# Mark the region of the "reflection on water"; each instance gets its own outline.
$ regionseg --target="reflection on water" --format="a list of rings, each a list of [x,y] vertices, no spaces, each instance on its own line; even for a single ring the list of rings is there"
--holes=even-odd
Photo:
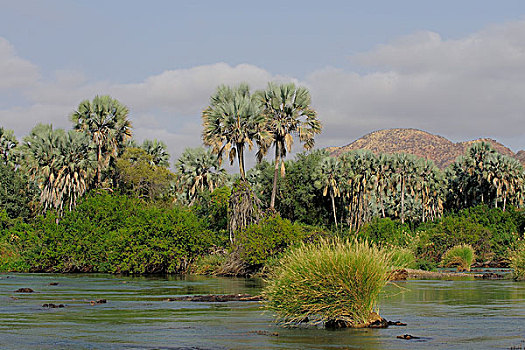
[[[0,349],[345,349],[364,348],[368,349],[473,348],[498,348],[525,347],[525,284],[508,281],[461,280],[448,281],[442,280],[407,281],[389,285],[380,301],[380,312],[383,317],[408,323],[408,327],[329,331],[312,327],[289,329],[273,324],[271,315],[262,309],[262,304],[255,302],[204,303],[180,302],[168,302],[164,299],[177,295],[200,294],[260,293],[262,281],[253,279],[213,278],[194,276],[144,277],[127,277],[97,274],[60,275],[48,274],[0,274]],[[406,333],[422,337],[418,340],[400,340],[395,337]],[[41,306],[45,303],[66,304],[66,308],[46,309]],[[36,293],[26,294],[13,293],[24,286],[34,289]],[[107,303],[91,305],[90,300],[107,299]],[[58,286],[50,286],[49,282],[58,282]]]

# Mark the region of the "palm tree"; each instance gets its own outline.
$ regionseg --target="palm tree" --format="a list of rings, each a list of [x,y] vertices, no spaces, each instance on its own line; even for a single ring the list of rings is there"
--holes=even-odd
[[[415,187],[417,176],[417,162],[418,158],[412,155],[403,153],[395,155],[393,160],[394,166],[393,181],[399,189],[401,198],[400,203],[400,215],[401,223],[405,223],[405,215],[406,201],[405,201],[407,193],[411,194],[415,194]]]
[[[204,129],[202,135],[203,141],[206,146],[211,146],[214,153],[218,155],[219,162],[222,162],[223,154],[228,153],[230,164],[232,164],[237,156],[240,174],[243,180],[246,180],[244,160],[244,153],[246,145],[251,150],[255,142],[259,145],[258,160],[262,159],[264,145],[269,135],[265,128],[265,119],[261,112],[259,105],[250,93],[248,85],[243,83],[236,87],[232,87],[221,85],[210,99],[210,104],[204,111],[202,115]]]
[[[341,165],[338,159],[334,157],[328,156],[322,160],[320,167],[320,174],[319,178],[320,184],[323,189],[323,196],[330,195],[332,207],[334,221],[336,230],[338,226],[336,213],[335,198],[340,196],[341,192],[339,186],[341,179]]]
[[[169,160],[170,156],[167,150],[167,147],[165,143],[156,139],[152,140],[146,140],[142,143],[141,148],[148,154],[152,156],[153,165],[167,167],[169,167]]]
[[[116,100],[107,95],[105,96],[96,96],[93,101],[85,100],[80,103],[77,110],[71,114],[71,119],[74,124],[74,129],[85,133],[90,136],[97,149],[97,159],[96,182],[97,186],[100,186],[102,182],[102,172],[108,168],[111,161],[117,157],[124,148],[127,140],[131,138],[131,123],[128,118],[129,113],[128,108]]]
[[[18,144],[18,142],[12,130],[5,129],[2,127],[0,127],[0,161],[7,165],[7,164],[16,165],[12,163],[16,162],[14,150]]]
[[[275,149],[275,160],[274,176],[270,208],[274,210],[277,187],[277,181],[280,167],[282,177],[285,171],[284,159],[291,148],[294,141],[293,136],[298,135],[300,141],[304,143],[304,148],[309,151],[314,145],[314,135],[320,133],[322,127],[315,111],[311,106],[311,99],[309,91],[303,87],[298,87],[293,83],[284,84],[278,85],[274,83],[269,83],[267,89],[263,91],[259,91],[257,95],[263,106],[263,113],[267,120],[267,128],[271,135],[271,143]],[[265,153],[269,144],[265,144],[263,150]]]
[[[95,147],[87,135],[78,133],[72,130],[67,132],[61,129],[53,130],[52,126],[38,124],[24,140],[22,148],[28,173],[31,179],[37,183],[40,190],[40,201],[44,212],[51,208],[55,209],[60,216],[63,212],[64,206],[70,210],[75,206],[77,201],[87,190],[96,166]]]
[[[218,156],[211,151],[200,147],[198,148],[187,148],[183,153],[175,164],[177,180],[179,187],[185,201],[188,201],[191,206],[195,200],[198,193],[207,190],[211,192],[216,188],[220,186],[225,182],[227,174],[225,170],[220,167]]]

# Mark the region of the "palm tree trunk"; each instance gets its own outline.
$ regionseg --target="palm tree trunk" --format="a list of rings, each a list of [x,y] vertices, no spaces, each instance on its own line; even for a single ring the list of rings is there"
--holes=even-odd
[[[404,224],[404,209],[405,191],[405,180],[404,175],[401,180],[401,223]]]
[[[101,164],[102,160],[102,148],[100,144],[98,145],[97,164],[97,186],[100,186],[101,182],[101,178],[102,166]]]
[[[385,212],[385,210],[384,203],[382,190],[379,194],[380,202],[381,211],[382,215],[382,218],[385,218],[386,217]]]
[[[330,192],[330,193],[332,204],[334,220],[336,228],[337,229],[338,227],[336,215],[335,201],[333,191]]]
[[[277,183],[279,171],[279,143],[275,143],[275,162],[274,175],[272,193],[271,198],[270,209],[274,209],[275,207],[275,202],[277,187]]]
[[[237,145],[237,153],[239,165],[240,172],[241,178],[243,181],[246,180],[244,162],[244,157],[243,153],[244,149],[244,145],[240,146],[241,145]]]

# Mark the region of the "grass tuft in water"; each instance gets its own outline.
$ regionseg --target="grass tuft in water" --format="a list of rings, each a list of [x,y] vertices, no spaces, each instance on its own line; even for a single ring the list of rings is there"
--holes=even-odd
[[[366,323],[375,307],[380,293],[387,282],[391,257],[389,253],[365,242],[335,240],[335,241],[322,240],[314,244],[303,244],[285,254],[272,274],[264,291],[265,296],[269,302],[268,307],[275,312],[277,319],[289,323],[299,323],[307,318],[323,322],[339,320],[355,325]]]
[[[448,250],[444,253],[442,258],[441,263],[443,267],[452,267],[456,266],[459,271],[470,271],[470,268],[475,258],[475,254],[474,250],[471,245],[465,244],[461,244],[453,247]]]

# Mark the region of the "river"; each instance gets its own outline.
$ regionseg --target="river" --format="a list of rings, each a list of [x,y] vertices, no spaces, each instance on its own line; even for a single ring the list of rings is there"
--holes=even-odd
[[[272,315],[258,302],[199,303],[165,300],[169,297],[196,294],[225,294],[238,293],[259,294],[264,283],[257,279],[223,278],[194,276],[130,277],[99,274],[0,274],[0,349],[332,349],[476,349],[503,348],[525,349],[525,283],[506,280],[410,280],[388,285],[379,304],[379,313],[387,319],[407,323],[407,327],[390,327],[386,329],[351,329],[332,331],[314,327],[284,328],[272,322]],[[63,308],[43,308],[44,303],[65,304]],[[395,338],[404,334],[410,334],[421,339],[404,340]],[[18,288],[32,288],[35,293],[14,293]],[[90,303],[99,299],[106,299],[107,303]]]

